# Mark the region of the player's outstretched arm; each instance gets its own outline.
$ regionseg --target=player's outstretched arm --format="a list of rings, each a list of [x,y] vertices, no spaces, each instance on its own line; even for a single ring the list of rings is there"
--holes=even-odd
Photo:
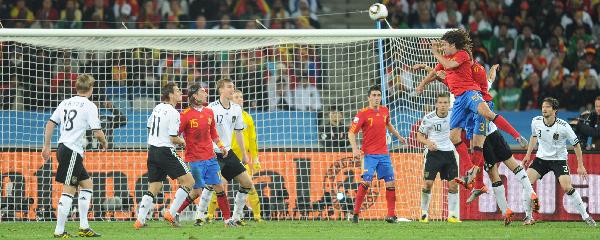
[[[534,146],[538,145],[537,144],[537,136],[533,135],[532,135],[530,139],[526,154],[523,159],[523,164],[526,168],[527,167],[530,165],[531,159],[530,161],[532,151],[533,151]]]
[[[399,134],[399,133],[391,123],[392,122],[388,121],[387,126],[386,126],[388,130],[389,131],[398,139],[399,139],[402,144],[406,144],[406,139]]]
[[[583,163],[583,156],[580,143],[577,143],[574,147],[574,151],[576,155],[577,163],[577,173],[585,180],[587,180],[588,175]]]
[[[422,80],[416,88],[415,91],[416,89],[417,94],[421,94],[424,90],[425,86],[426,86],[430,83],[436,79],[436,72],[434,71],[429,71],[428,75]]]
[[[490,69],[487,78],[488,82],[493,83],[495,81],[497,70],[499,66],[499,64],[494,64]]]
[[[101,146],[101,150],[105,151],[108,149],[108,145],[105,134],[104,133],[102,130],[94,130],[93,133],[94,133],[94,137],[99,141]]]
[[[42,158],[47,161],[50,157],[51,151],[50,153],[51,145],[51,138],[53,134],[55,126],[57,124],[52,121],[48,121],[46,124],[44,134],[44,143],[42,151]]]

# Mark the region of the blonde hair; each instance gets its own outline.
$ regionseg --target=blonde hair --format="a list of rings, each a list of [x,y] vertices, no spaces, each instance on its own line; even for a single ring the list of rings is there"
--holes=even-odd
[[[76,80],[76,91],[79,93],[85,93],[91,90],[94,84],[95,80],[92,76],[87,74],[85,74],[78,76],[78,78]]]
[[[243,96],[243,92],[240,90],[236,89],[234,92],[234,96],[236,94],[241,94],[239,95]]]
[[[226,83],[233,83],[232,80],[231,80],[227,78],[223,78],[225,79],[222,79],[218,81],[217,82],[217,89],[220,95],[220,89],[223,88]]]

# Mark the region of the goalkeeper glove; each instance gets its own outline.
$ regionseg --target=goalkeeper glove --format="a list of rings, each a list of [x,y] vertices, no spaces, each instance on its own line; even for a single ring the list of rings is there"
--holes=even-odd
[[[253,168],[254,172],[260,171],[261,170],[261,166],[259,161],[257,157],[255,160],[254,158],[253,164]]]

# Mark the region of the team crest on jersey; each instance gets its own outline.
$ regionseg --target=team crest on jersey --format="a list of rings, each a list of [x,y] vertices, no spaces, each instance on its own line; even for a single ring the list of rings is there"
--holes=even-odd
[[[72,176],[71,181],[72,184],[76,184],[78,181],[77,182],[77,177],[76,176]]]
[[[354,124],[355,122],[355,124],[359,122],[359,118],[358,117],[354,117],[353,122]]]
[[[558,133],[554,133],[553,138],[553,140],[558,140],[559,138],[559,134]]]

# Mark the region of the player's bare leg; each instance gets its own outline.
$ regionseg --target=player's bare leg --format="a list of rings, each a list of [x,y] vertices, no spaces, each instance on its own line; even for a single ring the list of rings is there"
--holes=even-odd
[[[135,229],[139,229],[147,225],[146,223],[147,215],[154,207],[154,203],[155,197],[162,188],[163,185],[162,182],[151,182],[148,186],[148,191],[144,195],[140,201],[138,210],[137,219],[134,225]]]
[[[532,214],[533,211],[532,200],[529,196],[525,196],[525,194],[522,198],[524,203],[525,213],[524,225],[531,225],[535,224],[535,221]],[[531,185],[535,184],[536,181],[541,178],[541,175],[535,170],[531,168],[527,168],[527,174]]]
[[[561,175],[558,179],[562,190],[566,193],[567,197],[571,202],[582,218],[589,226],[596,227],[596,223],[586,211],[586,207],[583,202],[579,193],[572,187],[570,175]]]
[[[431,190],[433,186],[434,182],[433,180],[426,180],[425,179],[423,188],[421,194],[421,217],[419,221],[424,223],[428,223],[428,214],[431,197]]]
[[[522,148],[526,148],[528,145],[528,141],[518,133],[512,125],[505,119],[500,115],[493,112],[490,108],[487,103],[483,102],[478,104],[478,114],[485,117],[489,121],[494,122],[498,128],[509,134],[516,140],[517,140]]]

